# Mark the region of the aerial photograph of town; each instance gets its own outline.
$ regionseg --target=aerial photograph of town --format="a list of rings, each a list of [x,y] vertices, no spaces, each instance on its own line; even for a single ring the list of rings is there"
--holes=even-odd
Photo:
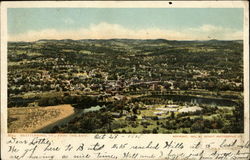
[[[8,133],[114,133],[171,134],[178,133],[182,134],[201,133],[244,133],[244,76],[243,53],[243,9],[237,8],[9,8],[8,13],[8,42],[7,46],[8,82]]]

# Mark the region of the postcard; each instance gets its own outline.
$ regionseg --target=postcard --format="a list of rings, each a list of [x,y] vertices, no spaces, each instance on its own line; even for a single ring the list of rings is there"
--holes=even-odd
[[[70,1],[56,2],[1,2],[1,158],[5,160],[26,160],[30,159],[55,160],[105,159],[176,160],[241,159],[246,160],[250,159],[249,128],[249,15],[248,1],[208,1],[204,2],[160,1],[104,1],[84,2]]]

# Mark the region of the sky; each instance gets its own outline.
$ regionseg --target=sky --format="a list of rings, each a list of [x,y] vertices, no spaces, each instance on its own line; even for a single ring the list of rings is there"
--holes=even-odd
[[[211,39],[228,40],[234,40],[243,39],[243,9],[239,8],[8,8],[8,41],[35,41],[41,39],[102,39],[119,38],[142,39],[157,39],[159,38],[173,40],[207,40]]]

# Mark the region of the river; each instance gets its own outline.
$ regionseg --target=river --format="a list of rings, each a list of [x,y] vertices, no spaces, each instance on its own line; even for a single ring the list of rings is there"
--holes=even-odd
[[[151,98],[159,98],[167,100],[172,100],[174,102],[184,102],[196,104],[202,104],[214,106],[225,106],[230,107],[239,105],[235,102],[236,101],[226,99],[212,98],[199,97],[195,96],[181,95],[151,95],[149,96],[143,96],[137,99],[139,100],[139,101],[144,99]]]

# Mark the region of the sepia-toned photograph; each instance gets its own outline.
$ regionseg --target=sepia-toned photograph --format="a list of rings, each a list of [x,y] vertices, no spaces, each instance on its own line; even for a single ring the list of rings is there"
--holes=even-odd
[[[205,133],[209,134],[234,133],[244,133],[244,89],[243,40],[244,12],[243,8],[100,8],[36,8],[7,8],[7,98],[7,123],[8,133],[118,133],[141,134],[182,134]]]

